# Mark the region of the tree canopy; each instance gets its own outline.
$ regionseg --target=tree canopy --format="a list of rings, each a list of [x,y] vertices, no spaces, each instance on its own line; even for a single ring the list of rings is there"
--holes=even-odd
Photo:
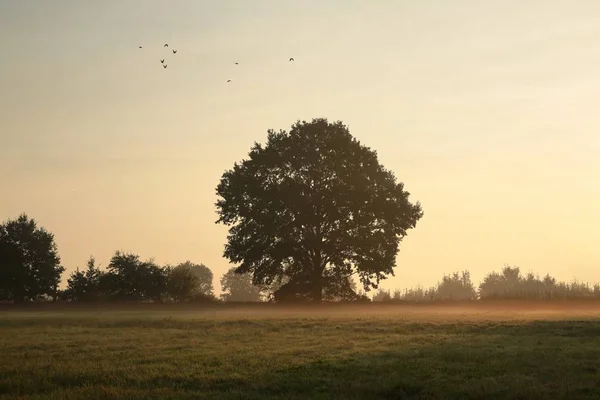
[[[63,293],[63,298],[74,301],[90,301],[97,300],[100,296],[100,284],[103,274],[103,273],[95,264],[95,258],[91,256],[87,264],[87,269],[84,271],[80,271],[78,267],[70,276],[67,280],[67,287]]]
[[[266,146],[255,142],[247,158],[224,173],[216,190],[219,199],[216,204],[219,217],[217,221],[230,227],[224,254],[232,263],[239,263],[236,273],[252,273],[254,285],[270,285],[277,277],[286,276],[302,285],[311,287],[312,300],[319,301],[323,298],[324,278],[332,275],[341,279],[356,274],[367,291],[378,286],[380,280],[392,275],[401,240],[423,215],[420,203],[413,204],[408,200],[409,194],[393,173],[379,164],[376,152],[363,145],[351,135],[347,127],[341,122],[330,123],[327,119],[317,118],[309,122],[297,120],[289,132],[269,130]]]
[[[26,214],[21,214],[17,219],[4,222],[0,227],[0,298],[17,302],[22,302],[35,299],[42,296],[56,297],[57,290],[61,275],[65,268],[60,265],[60,259],[54,239],[54,235],[43,227],[39,227],[34,219],[30,219]]]
[[[103,290],[108,292],[108,296],[120,300],[149,300],[160,301],[165,292],[167,277],[166,271],[151,261],[141,261],[138,255],[117,251],[111,259],[107,269],[109,271],[101,279],[100,285]]]
[[[257,302],[262,300],[262,289],[252,283],[252,276],[248,274],[239,274],[235,273],[235,266],[226,272],[222,277],[220,282],[223,293],[222,293],[221,297],[224,301],[251,302]]]
[[[168,293],[175,301],[179,302],[184,301],[192,297],[192,295],[199,290],[200,280],[188,263],[183,263],[173,268],[169,268],[168,273],[168,278],[167,289]]]
[[[214,297],[213,280],[213,273],[206,265],[202,264],[195,264],[190,261],[186,261],[186,262],[179,264],[178,267],[190,269],[189,270],[198,278],[195,290],[196,294],[203,296],[210,297]]]

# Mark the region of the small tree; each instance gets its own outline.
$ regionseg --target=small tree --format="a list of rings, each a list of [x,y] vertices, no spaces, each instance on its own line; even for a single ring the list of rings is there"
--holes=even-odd
[[[21,214],[17,219],[4,222],[0,227],[0,300],[7,300],[19,303],[28,300],[32,300],[42,296],[56,297],[61,276],[65,269],[60,264],[60,259],[54,239],[54,235],[42,227],[39,227],[34,219],[30,219],[26,214]]]
[[[197,285],[196,295],[199,295],[211,298],[214,297],[213,280],[213,273],[208,267],[203,264],[195,264],[190,261],[186,261],[186,262],[179,264],[178,267],[186,268],[192,271],[198,279]]]
[[[100,285],[103,291],[108,292],[110,297],[119,300],[149,300],[160,301],[162,297],[166,292],[167,278],[165,270],[161,268],[152,261],[141,262],[138,255],[117,251],[111,260],[108,266],[108,274],[101,280]]]
[[[236,268],[232,267],[223,275],[220,282],[223,293],[220,297],[225,301],[250,302],[260,302],[262,297],[261,289],[252,283],[252,276],[249,274],[239,274],[235,272]]]
[[[200,280],[188,264],[181,264],[173,268],[168,268],[168,279],[167,290],[169,295],[177,302],[188,300],[196,293],[199,291],[200,284]]]
[[[389,290],[386,290],[382,288],[379,288],[377,292],[374,295],[372,301],[375,302],[388,302],[392,300],[392,295],[391,295]]]
[[[102,275],[102,271],[95,266],[95,260],[93,256],[88,261],[85,272],[79,270],[79,268],[71,274],[67,281],[67,287],[64,291],[63,295],[66,299],[76,301],[90,301],[97,300],[100,295],[100,282]]]
[[[334,273],[335,271],[330,270],[328,275],[324,276],[323,299],[329,301],[336,301],[349,302],[358,300],[362,297],[357,291],[357,285],[351,276],[340,276]]]
[[[469,271],[463,271],[460,273],[456,272],[449,275],[444,275],[442,281],[437,285],[435,298],[441,300],[471,300],[477,298],[477,293],[471,280]]]

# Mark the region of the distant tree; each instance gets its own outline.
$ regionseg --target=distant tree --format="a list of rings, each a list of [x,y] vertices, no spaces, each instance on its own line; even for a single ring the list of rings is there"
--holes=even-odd
[[[358,300],[362,297],[357,291],[357,285],[351,276],[340,276],[336,274],[334,270],[329,270],[324,273],[323,292],[323,299],[329,301],[338,301],[349,302]]]
[[[223,293],[220,297],[225,301],[252,302],[257,302],[262,300],[262,292],[260,287],[253,285],[252,280],[252,276],[249,274],[238,274],[235,272],[236,268],[232,267],[223,275],[220,282]]]
[[[306,302],[312,300],[313,286],[311,282],[298,280],[294,279],[295,280],[289,280],[282,284],[278,289],[273,292],[272,300],[279,303],[282,302],[286,303],[295,302]]]
[[[432,301],[436,299],[437,295],[437,291],[435,287],[431,287],[426,289],[420,286],[415,287],[417,288],[406,289],[403,294],[400,291],[394,292],[393,300],[397,301],[418,302],[423,302]]]
[[[177,302],[188,300],[196,293],[199,291],[200,284],[200,280],[189,264],[181,264],[173,268],[168,268],[168,278],[167,291],[170,296]]]
[[[119,300],[149,300],[160,301],[167,290],[167,280],[166,271],[151,261],[142,262],[137,255],[129,253],[124,253],[117,251],[109,263],[107,276],[100,280],[100,285],[103,291],[108,292],[109,297]]]
[[[219,216],[218,222],[230,226],[224,256],[234,263],[241,263],[236,271],[240,273],[253,273],[253,283],[259,286],[268,285],[281,276],[289,276],[299,289],[310,287],[310,298],[315,301],[322,301],[325,278],[329,270],[335,270],[335,276],[342,277],[357,274],[365,290],[378,287],[380,280],[393,273],[401,240],[423,215],[420,204],[411,204],[402,182],[397,182],[394,174],[379,164],[376,152],[358,142],[341,122],[330,123],[324,118],[296,122],[289,132],[269,130],[266,147],[255,142],[247,159],[225,172],[216,190],[219,198],[216,204]]]
[[[100,296],[100,283],[102,275],[102,271],[95,266],[95,260],[93,256],[88,261],[86,271],[80,271],[78,267],[70,276],[67,281],[67,287],[63,292],[63,297],[69,300],[78,301],[91,301],[98,300]]]
[[[78,301],[83,301],[83,299],[87,297],[87,281],[85,277],[85,273],[77,268],[69,277],[67,281],[68,286],[65,290],[61,292],[61,297],[67,300]]]
[[[161,302],[167,292],[167,286],[168,280],[167,271],[163,268],[155,263],[154,261],[148,260],[140,264],[142,291],[145,299],[157,302]]]
[[[30,219],[26,214],[21,214],[17,219],[5,221],[0,227],[0,300],[6,300],[18,303],[35,299],[41,296],[48,296],[52,298],[56,298],[59,282],[64,269],[60,264],[60,259],[54,239],[54,235],[42,227],[39,227],[34,219]]]
[[[477,298],[477,292],[471,280],[469,271],[462,271],[461,273],[457,272],[449,275],[444,275],[443,279],[438,285],[435,291],[435,298],[441,300],[472,300]]]
[[[203,296],[214,297],[213,280],[213,273],[206,265],[202,264],[195,264],[190,261],[185,262],[180,264],[177,267],[187,268],[192,271],[197,278],[198,278],[196,294],[199,294]]]
[[[372,301],[375,302],[387,302],[392,300],[392,297],[389,290],[386,290],[382,288],[379,288],[377,292],[374,295]]]

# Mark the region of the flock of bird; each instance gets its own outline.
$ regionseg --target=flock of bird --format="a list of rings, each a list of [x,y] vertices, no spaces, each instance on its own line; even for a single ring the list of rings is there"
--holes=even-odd
[[[169,66],[166,64],[165,63],[165,59],[160,59],[160,63],[161,63],[164,69],[165,69]],[[170,47],[169,46],[166,42],[163,47],[166,48]],[[178,53],[177,52],[177,50],[173,49],[172,52],[174,54]],[[144,48],[140,45],[139,48],[140,49]]]
[[[168,67],[168,64],[165,64],[165,60],[164,58],[159,60],[164,70],[165,69]],[[177,51],[179,50],[172,49],[172,54],[177,54]],[[165,43],[163,47],[163,48],[167,48],[169,47],[168,43]],[[289,57],[289,62],[295,61],[293,57]],[[139,49],[141,49],[144,47],[140,45],[139,44]],[[239,62],[235,62],[235,65],[239,65]],[[231,82],[231,79],[230,79],[226,81],[228,82],[227,83]]]

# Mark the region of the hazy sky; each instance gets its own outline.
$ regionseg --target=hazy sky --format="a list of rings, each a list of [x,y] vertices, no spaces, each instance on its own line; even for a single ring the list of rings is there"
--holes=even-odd
[[[286,129],[297,120],[318,117],[345,121],[353,135],[378,152],[381,164],[394,171],[410,193],[412,201],[421,200],[425,215],[403,241],[395,276],[384,284],[387,288],[434,284],[443,274],[468,268],[476,281],[507,263],[519,265],[524,272],[552,273],[558,279],[600,281],[600,111],[600,3],[596,0],[493,1],[467,0],[377,0],[264,1],[132,0],[0,0],[0,188],[0,221],[26,213],[54,233],[67,273],[84,264],[92,253],[104,267],[117,248],[163,263],[203,262],[214,271],[217,290],[219,277],[229,266],[222,254],[227,228],[215,225],[215,188],[223,172],[245,157],[254,141],[265,142],[267,128]],[[169,68],[163,70],[158,59],[165,58]]]

